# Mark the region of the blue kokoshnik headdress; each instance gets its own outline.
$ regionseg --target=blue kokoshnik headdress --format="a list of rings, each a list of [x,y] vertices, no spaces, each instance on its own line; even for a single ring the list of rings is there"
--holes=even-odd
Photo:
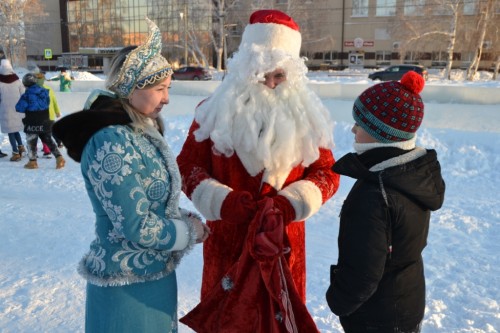
[[[108,84],[106,88],[114,92],[121,98],[128,98],[136,88],[141,89],[148,85],[152,84],[167,77],[172,74],[172,68],[168,61],[161,55],[162,43],[162,35],[157,25],[146,17],[149,28],[149,35],[145,43],[131,51],[127,56],[120,70],[118,77],[112,82]]]

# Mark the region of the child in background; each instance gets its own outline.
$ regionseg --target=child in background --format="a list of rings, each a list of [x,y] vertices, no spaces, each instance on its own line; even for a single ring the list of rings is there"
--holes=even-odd
[[[61,68],[60,73],[59,75],[48,80],[51,81],[60,81],[60,91],[63,92],[71,92],[71,88],[73,79],[69,73],[67,72],[66,68]]]
[[[37,79],[37,84],[42,87],[49,91],[49,118],[52,122],[55,121],[56,117],[59,118],[61,117],[61,113],[57,102],[55,94],[52,88],[45,84],[45,74],[42,72],[34,74]],[[43,156],[47,158],[51,158],[51,152],[49,148],[46,144],[42,142],[43,146]],[[52,136],[56,143],[59,149],[63,147],[62,143],[52,132]]]
[[[352,114],[355,122],[352,131],[355,136],[354,153],[349,153],[338,160],[332,171],[356,180],[341,209],[338,242],[338,264],[331,267],[329,288],[326,294],[326,299],[332,312],[339,316],[340,322],[345,332],[414,333],[420,332],[425,306],[425,282],[422,252],[426,246],[431,212],[441,208],[444,200],[445,185],[435,150],[416,147],[416,134],[424,115],[424,104],[419,94],[424,86],[424,78],[412,71],[404,75],[400,82],[394,81],[381,83],[367,89],[355,100]]]
[[[49,91],[37,85],[37,79],[34,74],[29,73],[24,76],[22,81],[27,90],[21,96],[16,105],[16,111],[25,114],[23,121],[27,144],[29,161],[24,167],[28,169],[38,169],[36,149],[39,136],[43,143],[47,144],[52,153],[56,158],[56,169],[64,168],[65,161],[57,147],[51,136],[51,131],[52,123],[49,117]]]

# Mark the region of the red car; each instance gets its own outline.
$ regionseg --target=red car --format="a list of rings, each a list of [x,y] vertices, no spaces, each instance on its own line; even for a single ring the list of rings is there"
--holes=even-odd
[[[172,75],[173,80],[209,80],[213,79],[211,74],[207,69],[203,67],[188,66],[186,67],[182,67],[176,70],[174,70],[173,77]]]

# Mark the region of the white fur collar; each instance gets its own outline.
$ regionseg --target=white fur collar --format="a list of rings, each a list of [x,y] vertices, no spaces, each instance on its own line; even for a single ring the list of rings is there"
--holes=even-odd
[[[416,136],[417,138],[416,134],[412,139],[405,141],[390,143],[382,143],[378,142],[370,143],[354,143],[353,146],[357,154],[361,154],[367,151],[375,148],[388,147],[392,147],[399,148],[405,150],[411,150],[415,148],[416,146]]]
[[[379,171],[395,166],[404,164],[417,159],[423,156],[427,153],[426,149],[420,147],[416,147],[416,148],[407,153],[387,160],[375,165],[368,170],[375,172]]]

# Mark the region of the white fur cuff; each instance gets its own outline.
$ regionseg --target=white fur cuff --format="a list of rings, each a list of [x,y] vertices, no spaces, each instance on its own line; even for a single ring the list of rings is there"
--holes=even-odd
[[[301,221],[306,219],[314,214],[321,208],[322,202],[322,194],[320,190],[313,182],[305,180],[301,180],[290,185],[281,190],[278,194],[282,195],[288,199],[294,208],[296,216],[294,221]]]
[[[190,239],[189,230],[188,226],[185,224],[187,223],[181,220],[173,219],[171,221],[173,222],[176,228],[176,239],[171,251],[177,251],[184,250],[187,246]]]
[[[232,190],[231,188],[213,179],[205,179],[193,190],[191,197],[192,202],[199,212],[204,216],[206,220],[210,220],[212,221],[221,219],[221,207],[223,202],[226,197]]]

